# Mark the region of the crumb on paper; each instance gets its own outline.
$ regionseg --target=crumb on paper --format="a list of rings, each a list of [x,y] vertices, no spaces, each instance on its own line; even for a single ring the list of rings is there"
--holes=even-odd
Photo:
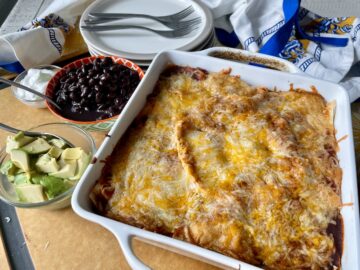
[[[47,241],[44,247],[44,249],[45,251],[48,247],[50,243],[51,242]]]
[[[9,217],[5,217],[4,219],[6,223],[9,223],[11,220],[11,218]]]

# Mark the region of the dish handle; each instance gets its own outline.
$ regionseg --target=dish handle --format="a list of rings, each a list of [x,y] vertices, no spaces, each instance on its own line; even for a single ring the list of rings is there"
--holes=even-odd
[[[118,241],[126,259],[131,269],[142,270],[150,270],[152,269],[145,264],[135,255],[133,250],[131,241],[133,237],[131,234],[124,232],[124,230],[115,228],[118,226],[116,226],[110,229],[111,228],[109,228],[116,237]]]
[[[259,53],[251,52],[239,49],[224,47],[213,47],[201,51],[193,52],[196,54],[204,55],[223,59],[241,62],[246,63],[250,63],[259,65],[267,67],[273,69],[286,72],[293,73],[304,73],[295,66],[295,65],[288,61],[280,58]]]

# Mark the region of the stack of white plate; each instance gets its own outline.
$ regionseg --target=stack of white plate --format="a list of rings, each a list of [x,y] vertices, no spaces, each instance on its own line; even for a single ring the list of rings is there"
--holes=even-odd
[[[156,54],[162,50],[175,49],[186,51],[192,51],[201,50],[212,46],[214,42],[215,38],[212,15],[209,9],[203,4],[199,2],[190,0],[97,0],[90,5],[84,12],[80,20],[80,25],[81,33],[87,45],[91,55],[116,56],[122,57],[130,60],[142,66],[148,66]],[[163,37],[152,32],[140,29],[132,29],[114,30],[101,32],[91,31],[81,29],[81,26],[86,25],[85,20],[90,18],[88,14],[93,12],[102,13],[133,13],[147,14],[155,16],[161,16],[173,14],[185,9],[190,6],[193,6],[194,12],[182,20],[188,20],[200,17],[201,21],[197,27],[191,33],[179,38],[169,38]],[[143,18],[128,18],[106,23],[113,24],[140,25],[159,30],[171,30],[157,21]]]

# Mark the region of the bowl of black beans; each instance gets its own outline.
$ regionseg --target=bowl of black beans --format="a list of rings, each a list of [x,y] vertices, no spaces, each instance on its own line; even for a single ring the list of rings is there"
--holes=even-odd
[[[137,65],[130,61],[123,58],[115,57],[108,57],[94,56],[78,60],[67,65],[55,74],[53,78],[49,81],[45,94],[53,99],[61,108],[60,111],[48,102],[47,107],[52,113],[66,121],[74,124],[91,131],[105,131],[109,130],[125,106],[144,75],[143,71]]]

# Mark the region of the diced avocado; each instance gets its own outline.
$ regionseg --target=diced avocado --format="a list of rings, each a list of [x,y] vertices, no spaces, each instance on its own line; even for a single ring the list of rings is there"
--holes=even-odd
[[[75,147],[77,148],[67,148],[63,151],[61,155],[61,159],[68,160],[74,160],[79,159],[83,151],[80,147]]]
[[[67,145],[63,140],[54,138],[49,141],[50,144],[59,148],[64,149]]]
[[[74,177],[75,175],[77,165],[76,161],[72,160],[68,162],[65,162],[65,164],[59,171],[51,173],[49,175],[61,178],[67,178]]]
[[[27,136],[23,136],[25,135],[21,132],[20,132],[14,136],[9,136],[7,137],[6,148],[6,152],[9,153],[13,149],[18,149],[23,146],[35,140],[35,138]]]
[[[48,152],[48,154],[52,157],[56,159],[59,158],[63,151],[64,150],[60,148],[55,146],[52,146]]]
[[[38,170],[45,173],[53,173],[59,171],[60,168],[56,161],[56,159],[52,157],[48,154],[45,154],[40,156],[35,165]]]
[[[30,154],[39,154],[44,153],[50,150],[51,146],[51,145],[47,143],[47,141],[42,138],[37,138],[36,140],[28,144],[21,148],[21,149]]]
[[[18,170],[18,169],[15,165],[11,160],[7,160],[6,162],[1,165],[0,170],[1,173],[7,175],[15,175],[15,174]]]
[[[71,185],[63,180],[63,179],[52,176],[43,176],[40,180],[40,184],[44,187],[44,191],[49,199],[51,199],[64,192],[69,189],[72,185]]]
[[[74,177],[70,177],[69,180],[79,180],[81,177],[83,173],[87,167],[90,161],[90,158],[83,150],[80,157],[77,161],[77,168],[76,173]]]
[[[20,201],[29,202],[41,202],[46,200],[46,199],[43,192],[43,186],[41,185],[28,184],[25,184],[21,185],[16,185],[15,188],[17,194],[20,200]]]
[[[30,184],[31,184],[31,174],[28,172],[24,173],[21,173],[14,176],[14,180],[13,181],[15,185]]]
[[[23,132],[19,132],[14,136],[14,140],[16,141],[20,140],[24,137],[24,133]]]
[[[14,149],[10,151],[10,156],[13,163],[19,168],[23,169],[25,172],[30,171],[29,161],[29,157],[26,152],[23,151],[19,149]]]

